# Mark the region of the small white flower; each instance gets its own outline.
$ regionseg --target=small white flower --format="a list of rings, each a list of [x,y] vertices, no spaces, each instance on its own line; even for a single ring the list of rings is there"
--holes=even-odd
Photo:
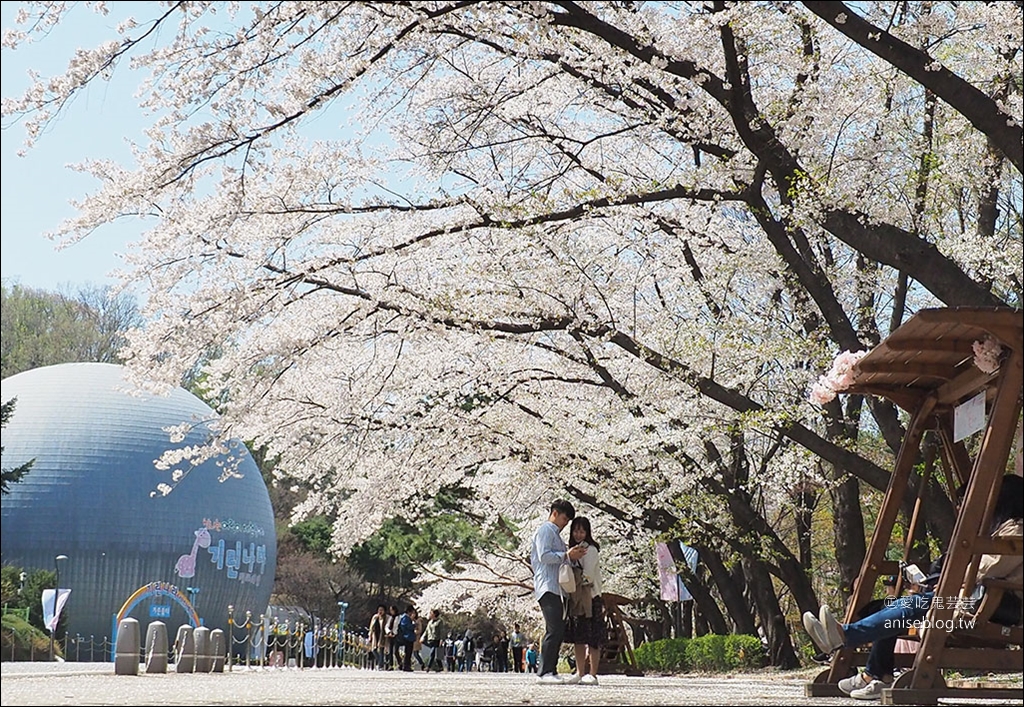
[[[823,404],[832,400],[837,393],[847,389],[855,382],[859,371],[856,366],[860,359],[866,355],[867,351],[852,352],[843,350],[835,359],[830,370],[824,375],[819,378],[812,388],[809,398],[812,402]]]
[[[973,342],[972,347],[974,354],[974,364],[978,369],[984,373],[989,374],[995,373],[1000,367],[1000,357],[1002,353],[1002,345],[989,335],[986,335],[983,339]]]

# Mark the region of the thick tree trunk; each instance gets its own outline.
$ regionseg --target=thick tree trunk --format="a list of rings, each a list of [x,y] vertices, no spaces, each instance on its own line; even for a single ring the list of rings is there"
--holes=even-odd
[[[809,573],[813,570],[811,553],[812,545],[812,539],[811,535],[813,511],[816,494],[809,483],[802,482],[793,490],[795,522],[800,566]]]
[[[689,571],[689,567],[678,557],[677,561],[681,569],[684,583],[694,598],[699,615],[711,633],[723,635],[730,633],[727,621],[710,591],[709,583]],[[730,602],[734,601],[734,597],[726,595],[722,590],[722,585],[718,578],[724,571],[721,560],[717,553],[704,546],[697,546],[699,559],[710,572],[712,580],[718,588],[727,610],[731,616],[732,608]],[[673,558],[677,557],[674,551]]]
[[[854,582],[859,574],[866,552],[866,546],[863,517],[861,513],[859,483],[857,478],[849,477],[833,489],[832,494],[834,521],[834,544],[840,579],[840,588],[844,601],[851,595]]]
[[[847,475],[844,470],[833,466],[833,478],[840,483],[831,490],[833,510],[833,540],[840,580],[840,591],[844,601],[852,594],[854,582],[858,576],[866,554],[865,530],[861,504],[859,482],[855,477]],[[851,396],[842,420],[828,422],[828,430],[833,439],[855,439],[864,401],[861,396]]]
[[[799,667],[799,661],[794,650],[789,632],[770,576],[763,564],[753,558],[745,557],[742,562],[743,567],[752,598],[756,606],[761,625],[768,643],[768,654],[771,665],[783,669],[793,669]]]
[[[711,570],[720,594],[732,624],[732,633],[743,634],[756,634],[756,623],[744,595],[746,587],[746,579],[741,565],[737,562],[730,567],[726,566],[720,555],[716,554],[713,559],[713,563],[708,565]],[[726,633],[731,633],[727,628]]]

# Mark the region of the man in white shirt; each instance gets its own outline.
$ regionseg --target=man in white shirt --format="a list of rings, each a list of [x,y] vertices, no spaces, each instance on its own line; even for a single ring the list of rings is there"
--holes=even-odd
[[[545,622],[545,634],[541,647],[540,683],[561,683],[557,674],[557,662],[565,630],[564,607],[564,595],[558,581],[558,572],[560,565],[580,559],[586,551],[586,547],[576,546],[569,550],[559,534],[575,516],[575,509],[569,501],[560,499],[551,503],[549,518],[536,532],[533,539],[530,558],[534,577],[534,593],[539,603]]]

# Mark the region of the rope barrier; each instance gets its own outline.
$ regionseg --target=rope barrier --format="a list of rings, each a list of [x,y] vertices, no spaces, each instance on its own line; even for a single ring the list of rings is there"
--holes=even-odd
[[[262,615],[259,622],[248,620],[239,626],[231,622],[225,630],[228,670],[241,665],[241,651],[245,654],[244,663],[246,669],[287,668],[340,668],[373,669],[374,663],[367,638],[355,632],[344,631],[339,635],[336,627],[314,636],[311,655],[307,655],[305,640],[308,627],[303,624],[273,623],[265,624]],[[109,662],[114,646],[108,637],[84,636],[78,634],[57,639],[57,643],[66,660],[78,662]],[[177,662],[181,648],[174,640],[169,647],[168,659],[171,665]],[[34,660],[44,657],[31,651],[23,659]],[[145,645],[140,647],[140,664],[146,661]],[[10,654],[15,661],[19,659],[12,645]]]

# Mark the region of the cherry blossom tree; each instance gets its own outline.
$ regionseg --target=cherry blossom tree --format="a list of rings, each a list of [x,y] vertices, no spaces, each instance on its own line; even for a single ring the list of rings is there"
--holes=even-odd
[[[860,445],[863,409],[892,449],[903,433],[893,406],[854,397],[811,403],[806,394],[838,351],[866,350],[921,306],[1021,303],[1021,8],[1019,3],[726,3],[559,2],[163,3],[151,18],[124,18],[110,42],[78,53],[63,76],[40,78],[21,98],[4,97],[4,119],[23,121],[31,145],[85,87],[131,67],[145,74],[138,100],[154,119],[130,166],[99,160],[80,165],[101,183],[58,235],[77,240],[115,220],[141,219],[148,229],[126,263],[124,282],[145,289],[147,325],[131,335],[126,358],[138,381],[170,387],[200,364],[209,395],[224,399],[222,433],[258,441],[312,491],[295,517],[324,512],[336,519],[334,542],[342,553],[394,515],[410,515],[408,500],[457,483],[473,486],[481,513],[536,521],[536,508],[565,489],[651,543],[657,533],[701,532],[711,551],[742,558],[761,619],[773,612],[769,573],[787,584],[802,607],[815,602],[806,567],[781,533],[749,537],[808,511],[801,488],[827,488],[836,511],[835,550],[845,585],[864,554],[859,483],[884,490],[889,473]],[[70,15],[66,3],[30,3],[4,45],[34,41]],[[933,483],[928,504],[933,531],[951,529],[949,503]],[[511,578],[510,557],[486,570]]]

